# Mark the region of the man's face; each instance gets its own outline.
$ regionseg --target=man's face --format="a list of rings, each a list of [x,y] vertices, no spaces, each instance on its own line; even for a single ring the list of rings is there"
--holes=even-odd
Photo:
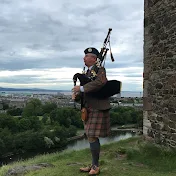
[[[90,53],[91,54],[86,54],[84,57],[84,61],[86,66],[89,67],[95,64],[96,62],[96,56],[95,55]]]

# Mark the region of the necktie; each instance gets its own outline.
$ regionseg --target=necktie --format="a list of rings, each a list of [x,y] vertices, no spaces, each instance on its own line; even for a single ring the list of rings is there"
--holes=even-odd
[[[91,74],[91,70],[88,69],[86,73],[87,76],[90,76]]]

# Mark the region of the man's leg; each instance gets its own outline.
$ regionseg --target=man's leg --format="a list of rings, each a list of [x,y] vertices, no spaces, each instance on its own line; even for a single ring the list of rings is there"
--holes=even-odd
[[[92,156],[92,165],[91,169],[89,173],[89,175],[95,175],[100,173],[99,163],[100,147],[100,143],[98,138],[88,138],[90,144],[90,148]]]
[[[90,144],[90,149],[92,156],[92,163],[90,167],[89,166],[87,167],[80,168],[80,171],[83,172],[87,172],[91,171],[92,167],[94,166],[93,170],[94,169],[95,169],[97,170],[96,168],[99,166],[99,162],[100,148],[100,143],[98,138],[88,138],[88,140]],[[98,167],[98,172],[99,172],[99,168]]]
[[[90,148],[92,156],[92,165],[94,165],[98,167],[99,166],[99,162],[100,148],[100,143],[98,138],[88,138],[90,144]]]

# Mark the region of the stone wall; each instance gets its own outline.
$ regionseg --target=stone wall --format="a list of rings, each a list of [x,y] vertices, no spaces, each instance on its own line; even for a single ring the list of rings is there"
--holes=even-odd
[[[143,134],[152,137],[156,143],[163,145],[172,147],[176,149],[176,0],[144,0],[144,65],[144,79],[143,83],[144,87],[143,97],[144,111],[144,121]]]

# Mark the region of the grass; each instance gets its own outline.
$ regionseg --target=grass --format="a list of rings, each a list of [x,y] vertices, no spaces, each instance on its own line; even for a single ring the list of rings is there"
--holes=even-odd
[[[133,137],[126,140],[122,140],[118,142],[102,146],[101,154],[100,159],[101,174],[99,175],[106,176],[176,176],[176,152],[151,144],[145,141],[143,141],[142,137]],[[85,176],[89,174],[85,173],[80,173],[78,168],[91,163],[91,157],[89,149],[83,149],[85,150],[66,152],[58,153],[42,155],[29,160],[17,162],[13,164],[4,166],[0,168],[0,176],[4,176],[8,169],[16,166],[23,165],[27,165],[40,163],[44,163],[44,162],[53,164],[56,167],[52,168],[46,168],[41,170],[28,172],[25,176]]]

